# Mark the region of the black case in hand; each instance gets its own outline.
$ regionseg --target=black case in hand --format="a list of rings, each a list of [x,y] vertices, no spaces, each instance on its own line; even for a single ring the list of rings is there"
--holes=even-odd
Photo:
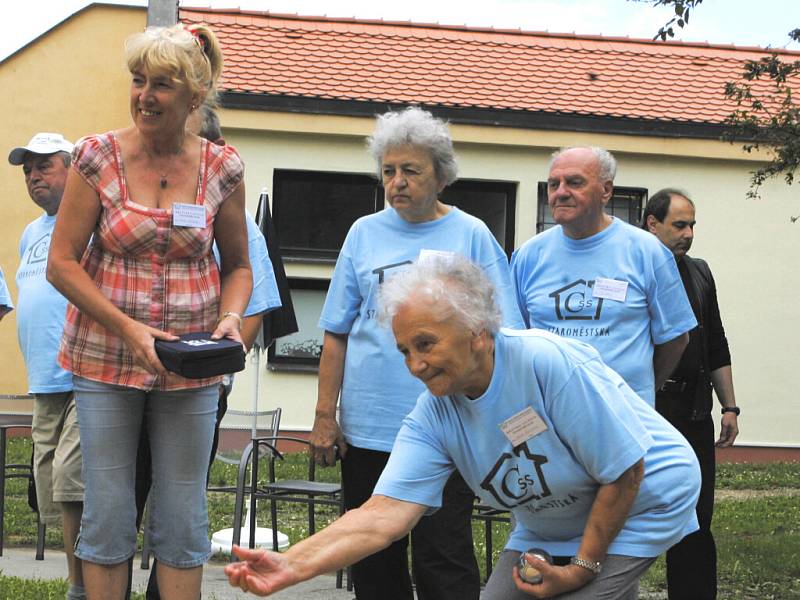
[[[166,369],[187,378],[194,379],[207,378],[242,371],[245,365],[245,354],[242,344],[226,338],[211,340],[211,334],[206,331],[181,335],[179,341],[171,341],[155,340],[155,350],[160,360]]]

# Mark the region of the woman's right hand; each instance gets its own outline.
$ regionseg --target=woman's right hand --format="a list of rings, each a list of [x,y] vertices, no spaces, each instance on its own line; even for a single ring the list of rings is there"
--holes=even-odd
[[[126,346],[132,353],[136,364],[144,369],[149,373],[154,375],[163,376],[168,373],[156,354],[154,343],[156,338],[166,341],[178,341],[178,337],[161,330],[143,324],[131,319],[122,330],[122,337]]]
[[[337,459],[337,450],[340,457],[344,457],[347,450],[347,445],[338,423],[334,417],[317,415],[309,438],[310,444],[310,451],[315,462],[322,467],[334,466]]]
[[[229,579],[229,584],[246,592],[261,596],[266,596],[298,582],[298,578],[292,572],[285,557],[279,553],[269,552],[262,549],[250,549],[233,546],[232,551],[235,555],[242,559],[242,562],[233,563],[226,566],[224,570]]]

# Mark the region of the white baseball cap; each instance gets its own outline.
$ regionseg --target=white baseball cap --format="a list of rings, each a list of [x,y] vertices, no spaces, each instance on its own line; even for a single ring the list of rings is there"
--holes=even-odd
[[[26,146],[14,148],[9,154],[8,159],[10,164],[15,165],[20,165],[24,162],[26,153],[30,153],[42,155],[46,155],[61,151],[72,152],[73,148],[73,144],[68,141],[60,134],[56,133],[40,132],[33,136]]]

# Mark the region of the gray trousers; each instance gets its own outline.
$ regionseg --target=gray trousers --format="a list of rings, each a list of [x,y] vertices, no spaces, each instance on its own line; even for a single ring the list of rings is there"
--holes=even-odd
[[[608,555],[603,565],[603,571],[596,579],[580,589],[554,597],[560,600],[634,600],[638,598],[639,579],[655,560],[655,558],[644,558],[616,555]],[[517,588],[512,577],[512,569],[517,563],[521,553],[508,550],[502,553],[496,564],[481,596],[481,600],[531,600],[532,596],[521,591]]]

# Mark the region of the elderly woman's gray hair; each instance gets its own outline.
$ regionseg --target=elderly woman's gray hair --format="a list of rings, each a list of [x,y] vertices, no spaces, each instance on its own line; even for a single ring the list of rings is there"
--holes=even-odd
[[[615,179],[617,168],[617,162],[614,156],[608,151],[603,148],[595,146],[582,147],[581,146],[562,148],[552,154],[548,169],[552,169],[553,162],[566,151],[578,148],[586,148],[591,151],[598,160],[599,168],[599,174],[602,181],[613,181]]]
[[[494,298],[494,288],[481,268],[462,256],[453,254],[433,254],[423,257],[410,267],[387,280],[381,287],[379,298],[380,316],[381,322],[388,326],[400,309],[410,301],[423,302],[443,312],[446,316],[453,315],[470,330],[477,333],[484,329],[491,334],[496,333],[501,325],[501,312]]]
[[[448,186],[457,179],[458,167],[448,126],[444,121],[435,117],[429,112],[416,107],[410,107],[400,112],[388,112],[377,117],[375,130],[367,140],[368,150],[376,161],[378,177],[381,178],[383,157],[389,149],[407,145],[425,148],[430,154],[438,180]]]

